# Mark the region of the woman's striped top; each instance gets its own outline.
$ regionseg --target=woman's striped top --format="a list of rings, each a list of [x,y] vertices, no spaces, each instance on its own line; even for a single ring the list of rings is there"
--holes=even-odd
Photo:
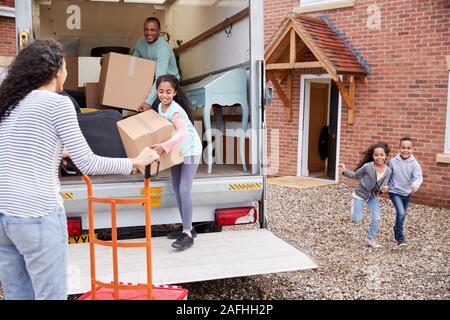
[[[81,172],[89,175],[98,174],[130,174],[132,170],[132,160],[124,158],[108,158],[95,155],[87,143],[79,127],[75,108],[69,98],[47,90],[34,90],[23,99],[0,124],[0,214],[22,217],[38,217],[48,215],[61,200],[60,195],[59,167],[64,146],[69,152],[72,160]]]

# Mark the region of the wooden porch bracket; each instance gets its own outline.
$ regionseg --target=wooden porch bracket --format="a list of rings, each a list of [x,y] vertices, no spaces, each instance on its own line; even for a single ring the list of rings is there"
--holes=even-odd
[[[291,109],[292,105],[292,73],[288,71],[287,78],[287,92],[286,94],[281,86],[281,85],[276,78],[272,73],[273,72],[267,72],[267,76],[274,86],[275,89],[285,108],[285,113],[287,117],[287,119],[290,123],[292,120],[292,113]]]
[[[343,81],[339,78],[336,82],[336,84],[343,99],[348,109],[348,124],[354,124],[354,111],[355,107],[356,85],[356,77],[352,76],[350,76],[349,83],[349,91],[348,93],[346,89]]]

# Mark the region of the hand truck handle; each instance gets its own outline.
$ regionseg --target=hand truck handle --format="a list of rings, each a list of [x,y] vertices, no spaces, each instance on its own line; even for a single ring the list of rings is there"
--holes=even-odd
[[[145,167],[145,178],[157,177],[159,175],[160,161],[161,160],[156,160],[157,164],[157,169],[155,174],[153,175],[151,175],[151,164],[150,164]]]

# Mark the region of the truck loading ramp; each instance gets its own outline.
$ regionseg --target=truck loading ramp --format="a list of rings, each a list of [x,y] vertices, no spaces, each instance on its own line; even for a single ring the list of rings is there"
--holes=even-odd
[[[172,240],[162,237],[152,238],[153,284],[177,284],[218,279],[291,271],[311,269],[318,267],[314,261],[305,253],[281,239],[266,229],[255,229],[253,230],[227,231],[212,233],[198,234],[192,247],[183,251],[179,251],[171,247]],[[69,246],[68,281],[69,294],[75,294],[84,293],[90,290],[89,244],[75,244]],[[145,250],[140,248],[123,250],[119,248],[119,280],[125,283],[146,283]],[[96,251],[96,257],[97,279],[106,282],[112,280],[111,248],[97,246]]]

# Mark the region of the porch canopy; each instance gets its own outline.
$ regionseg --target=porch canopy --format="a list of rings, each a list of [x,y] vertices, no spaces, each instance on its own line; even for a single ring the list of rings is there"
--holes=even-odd
[[[359,77],[362,82],[367,83],[368,69],[362,59],[339,34],[330,21],[320,18],[307,16],[302,14],[290,13],[278,31],[265,47],[266,77],[272,82],[277,93],[286,108],[287,121],[292,121],[292,78],[294,70],[302,69],[309,73],[328,73],[335,82],[346,106],[348,107],[348,124],[354,124],[354,117],[356,86],[356,81]],[[285,92],[283,88],[283,81],[286,81]]]

